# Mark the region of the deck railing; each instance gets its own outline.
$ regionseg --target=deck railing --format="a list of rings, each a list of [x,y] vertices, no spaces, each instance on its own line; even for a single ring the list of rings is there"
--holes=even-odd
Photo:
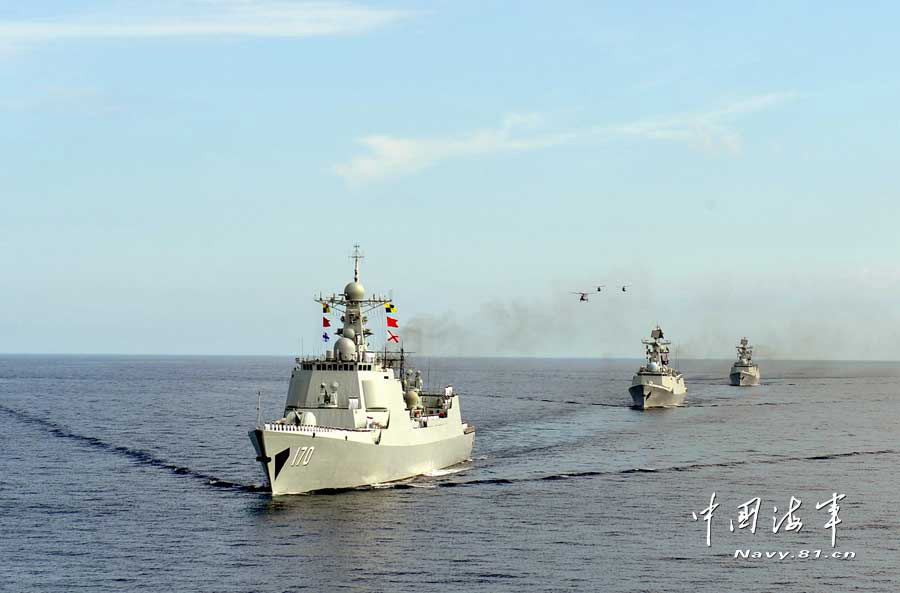
[[[336,431],[347,432],[371,432],[374,428],[350,428],[334,427],[315,425],[294,425],[271,423],[265,423],[263,426],[264,430],[279,432],[332,432]]]

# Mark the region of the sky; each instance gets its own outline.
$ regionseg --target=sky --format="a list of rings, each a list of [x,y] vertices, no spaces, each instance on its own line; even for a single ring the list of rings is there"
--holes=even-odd
[[[340,291],[352,275],[351,246],[363,248],[362,280],[368,292],[392,292],[406,346],[431,355],[641,357],[641,341],[658,322],[686,356],[729,358],[744,334],[769,358],[900,360],[900,89],[897,3],[584,2],[195,0],[50,0],[30,2],[0,0],[0,353],[292,354],[321,352],[321,311],[312,296]],[[571,291],[595,290],[597,283],[608,288],[582,304]]]

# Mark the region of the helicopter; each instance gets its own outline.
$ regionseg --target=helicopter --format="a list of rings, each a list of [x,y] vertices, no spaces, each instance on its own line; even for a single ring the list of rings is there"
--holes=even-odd
[[[579,301],[583,302],[587,302],[589,301],[588,296],[589,293],[585,292],[574,292],[574,291],[570,293],[573,294],[579,295]]]
[[[631,284],[625,284],[623,285],[618,285],[622,292],[627,292],[627,288],[631,286]],[[605,286],[607,285],[596,285],[596,290],[598,293],[603,291],[602,290],[607,287]]]

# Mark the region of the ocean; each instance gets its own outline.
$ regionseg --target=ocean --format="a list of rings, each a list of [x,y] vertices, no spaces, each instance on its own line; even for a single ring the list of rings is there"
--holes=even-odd
[[[641,412],[631,409],[627,387],[639,360],[539,359],[434,359],[421,361],[432,384],[454,383],[465,419],[478,427],[472,460],[460,467],[404,482],[342,492],[271,498],[261,487],[263,476],[246,432],[256,424],[257,391],[261,393],[263,418],[280,417],[292,364],[290,357],[93,356],[2,355],[0,363],[0,591],[180,592],[387,591],[651,591],[720,592],[897,591],[900,586],[900,363],[760,361],[764,385],[750,389],[727,386],[729,360],[680,360],[689,390],[685,408]],[[791,517],[784,517],[793,496],[801,505]],[[704,512],[714,492],[716,505],[707,523]],[[788,531],[792,518],[803,526]]]

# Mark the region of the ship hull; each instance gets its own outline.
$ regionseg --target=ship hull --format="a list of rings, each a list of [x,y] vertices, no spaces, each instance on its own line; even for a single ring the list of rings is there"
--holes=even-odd
[[[249,432],[272,495],[298,494],[322,490],[354,488],[406,479],[458,464],[469,459],[474,443],[474,430],[465,431],[458,428],[453,435],[442,435],[407,444],[389,444],[386,431],[329,431],[317,432],[313,430],[298,432],[257,429]]]
[[[648,375],[636,374],[633,379],[633,383],[629,390],[635,408],[642,409],[677,407],[682,405],[687,395],[687,391],[682,376],[658,375]]]
[[[758,367],[732,367],[729,377],[730,383],[733,386],[754,386],[759,385],[760,379],[760,373]]]

